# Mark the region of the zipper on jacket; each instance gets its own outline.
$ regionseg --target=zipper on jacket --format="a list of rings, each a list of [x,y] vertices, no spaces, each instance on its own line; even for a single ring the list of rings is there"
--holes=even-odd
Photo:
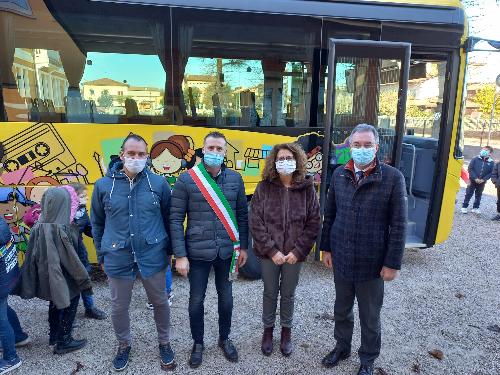
[[[285,187],[284,202],[284,209],[285,211],[283,216],[284,218],[284,236],[283,245],[285,245],[287,237],[288,218],[289,200],[289,188],[287,187]],[[282,248],[283,252],[287,249]]]

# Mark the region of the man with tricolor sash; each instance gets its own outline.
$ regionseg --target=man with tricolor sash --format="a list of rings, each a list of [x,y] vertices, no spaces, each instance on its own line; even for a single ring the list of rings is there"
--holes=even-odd
[[[204,301],[210,270],[214,268],[216,290],[218,295],[219,333],[219,345],[228,361],[238,362],[238,352],[229,338],[233,307],[232,282],[237,274],[237,269],[245,264],[247,258],[248,236],[248,209],[243,180],[240,174],[226,167],[223,162],[227,149],[227,140],[221,132],[211,132],[204,138],[203,157],[202,162],[188,171],[180,175],[175,184],[172,195],[170,218],[170,228],[173,251],[176,258],[176,269],[182,276],[188,276],[190,284],[189,311],[191,333],[194,343],[189,362],[190,366],[194,368],[201,366],[204,346]],[[187,228],[183,226],[187,215]]]

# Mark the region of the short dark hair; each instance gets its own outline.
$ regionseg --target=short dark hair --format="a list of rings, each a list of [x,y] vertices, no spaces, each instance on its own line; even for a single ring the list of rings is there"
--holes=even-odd
[[[485,148],[489,150],[491,154],[492,153],[494,152],[494,151],[493,147],[492,147],[488,145],[482,147]]]
[[[86,191],[87,189],[87,188],[84,184],[77,182],[72,182],[68,184],[74,189],[77,194],[79,195]]]
[[[148,145],[144,138],[141,136],[137,134],[131,133],[129,133],[125,139],[123,141],[121,146],[121,150],[123,151],[125,145],[128,140],[132,139],[139,142],[144,142],[147,148]]]
[[[227,140],[225,136],[221,132],[215,131],[213,131],[209,133],[204,137],[203,143],[205,144],[207,138],[211,137],[214,138],[219,138],[224,139],[224,140],[227,145]]]

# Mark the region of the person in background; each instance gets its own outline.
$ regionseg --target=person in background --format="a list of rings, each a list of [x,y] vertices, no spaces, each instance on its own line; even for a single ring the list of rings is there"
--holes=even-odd
[[[79,231],[77,254],[89,274],[91,273],[92,269],[89,262],[87,250],[83,240],[83,234],[89,237],[92,237],[92,228],[86,207],[88,199],[87,190],[86,186],[80,183],[70,183],[69,186],[74,189],[78,197],[78,208],[75,215],[74,222],[78,227]],[[86,295],[82,294],[81,297],[82,298],[85,310],[85,317],[100,320],[106,319],[107,316],[105,312],[95,307],[93,295]]]
[[[280,349],[283,355],[288,356],[292,353],[291,331],[294,308],[295,290],[298,283],[301,265],[311,250],[318,235],[321,223],[318,198],[314,186],[314,177],[306,174],[307,155],[297,143],[285,143],[274,146],[267,158],[263,173],[263,179],[258,185],[252,198],[249,225],[254,243],[254,253],[261,258],[262,278],[264,283],[262,316],[264,328],[261,347],[262,354],[269,356],[273,350],[273,331],[275,323],[278,293],[281,295],[280,308],[281,340]]]
[[[37,223],[31,230],[26,257],[22,268],[19,295],[26,299],[36,297],[50,302],[49,311],[49,346],[54,346],[54,354],[63,354],[79,350],[87,344],[85,339],[80,340],[72,338],[72,331],[80,294],[92,294],[91,282],[88,273],[78,257],[76,249],[78,245],[78,228],[72,223],[78,207],[78,197],[75,191],[68,187],[49,188],[43,195],[41,201],[42,211]]]
[[[494,221],[500,221],[500,161],[498,161],[495,165],[491,176],[491,180],[492,182],[495,186],[497,190],[497,214],[491,219]]]
[[[21,366],[22,362],[16,351],[16,347],[24,346],[30,343],[31,339],[28,336],[22,329],[16,313],[8,304],[8,296],[10,292],[16,285],[19,277],[19,269],[17,261],[17,252],[15,246],[11,241],[11,234],[9,226],[4,219],[0,216],[0,336],[3,352],[3,357],[0,361],[0,374],[5,374]]]
[[[475,200],[474,200],[472,212],[477,214],[481,213],[479,209],[483,192],[487,181],[492,177],[494,162],[491,156],[493,152],[493,148],[490,146],[484,146],[481,150],[478,156],[474,157],[471,161],[468,167],[470,182],[467,187],[464,200],[461,211],[463,214],[467,214],[470,200],[475,193]]]

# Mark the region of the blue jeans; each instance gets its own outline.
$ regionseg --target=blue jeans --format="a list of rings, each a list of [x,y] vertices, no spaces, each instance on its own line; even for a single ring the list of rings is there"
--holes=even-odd
[[[172,270],[170,265],[169,265],[166,272],[166,290],[167,294],[170,294],[172,290]]]
[[[81,296],[85,310],[92,310],[92,309],[94,306],[93,296],[91,295],[84,295],[82,294]]]
[[[7,296],[0,299],[0,336],[3,349],[3,360],[12,360],[18,357],[15,347],[15,343],[23,340],[27,338],[27,335],[22,330],[17,315],[13,309],[8,306]]]
[[[219,332],[220,339],[224,340],[228,339],[230,332],[233,306],[232,283],[228,278],[230,269],[231,259],[223,260],[218,257],[214,260],[208,261],[190,260],[190,270],[188,275],[190,284],[189,309],[190,325],[193,340],[197,344],[203,344],[204,328],[204,302],[208,280],[211,268],[214,267],[215,279],[215,283],[218,296]]]

